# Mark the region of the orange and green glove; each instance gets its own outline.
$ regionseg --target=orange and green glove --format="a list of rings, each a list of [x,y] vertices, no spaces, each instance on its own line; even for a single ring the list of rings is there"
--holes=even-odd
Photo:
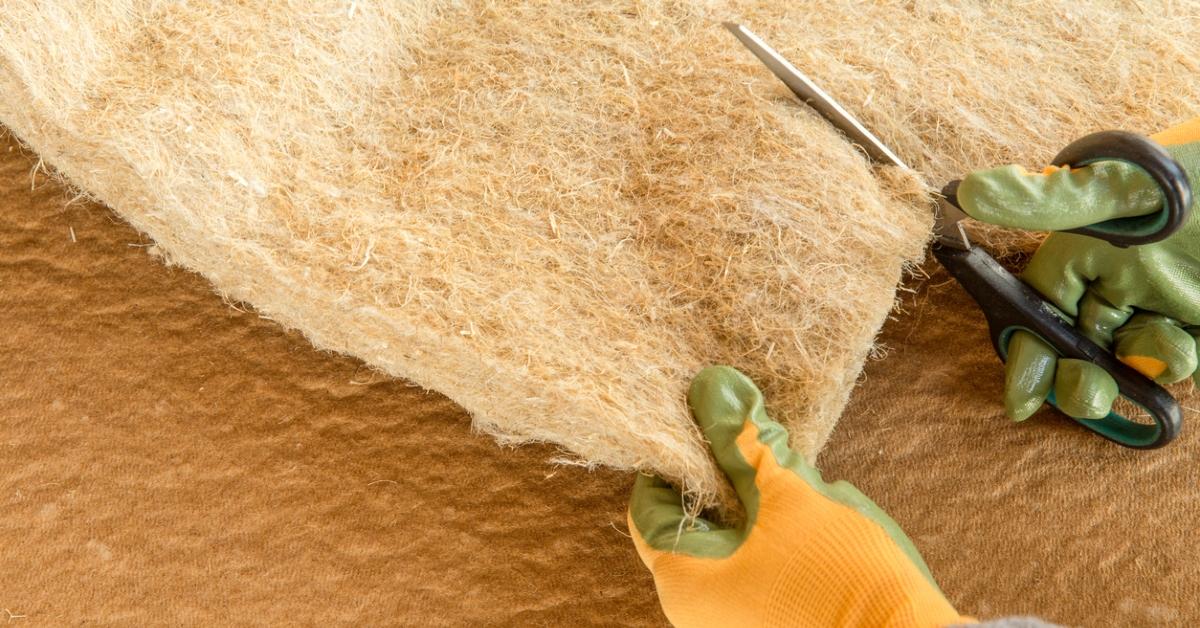
[[[1193,375],[1197,371],[1200,315],[1200,223],[1192,215],[1178,232],[1163,241],[1124,249],[1084,235],[1054,232],[1046,239],[1024,271],[1021,278],[1075,321],[1078,330],[1101,346],[1113,350],[1118,358],[1159,383],[1173,383]],[[1036,230],[1065,230],[1116,218],[1148,214],[1159,210],[1162,200],[1158,188],[1142,170],[1125,162],[1105,161],[1077,169],[1047,168],[1043,173],[1030,173],[1016,165],[975,172],[964,178],[957,191],[957,199],[966,214],[984,222]],[[1058,358],[1053,349],[1029,332],[1016,332],[1009,343],[1005,388],[1005,412],[1016,421],[1032,416],[1053,390],[1059,409],[1075,418],[1094,419],[1106,416],[1118,394],[1117,384],[1106,371],[1087,361]],[[1186,171],[1194,187],[1200,190],[1200,122],[1200,118],[1151,137],[1164,146]]]
[[[663,610],[675,626],[851,626],[934,627],[974,621],[959,615],[942,595],[917,550],[895,522],[867,497],[847,482],[825,483],[818,471],[788,447],[785,428],[766,416],[762,394],[746,376],[729,367],[711,367],[701,372],[692,383],[688,399],[693,414],[710,443],[716,461],[731,482],[747,513],[744,523],[733,528],[685,515],[681,495],[659,478],[642,475],[636,480],[629,509],[629,526],[640,557],[653,574]]]

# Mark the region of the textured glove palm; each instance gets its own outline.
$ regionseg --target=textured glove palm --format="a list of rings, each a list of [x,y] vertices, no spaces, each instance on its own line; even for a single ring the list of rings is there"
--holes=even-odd
[[[1200,223],[1192,217],[1170,238],[1156,243],[1123,249],[1090,237],[1066,233],[1051,233],[1021,275],[1024,280],[1069,316],[1084,335],[1104,347],[1112,349],[1119,359],[1162,384],[1177,382],[1196,373],[1200,312]],[[1115,218],[1148,214],[1160,209],[1161,195],[1150,177],[1133,165],[1109,161],[1074,170],[1053,168],[1034,174],[1014,165],[976,172],[964,178],[958,190],[958,200],[966,214],[985,222],[1028,229],[1055,230],[1074,228]],[[1059,358],[1038,336],[1018,331],[1009,342],[1004,405],[1013,420],[1023,420],[1035,412],[1053,389],[1059,409],[1076,418],[1100,418],[1108,414],[1118,394],[1116,382],[1102,369],[1086,361]],[[1154,136],[1185,169],[1194,185],[1200,184],[1200,122],[1199,118]]]

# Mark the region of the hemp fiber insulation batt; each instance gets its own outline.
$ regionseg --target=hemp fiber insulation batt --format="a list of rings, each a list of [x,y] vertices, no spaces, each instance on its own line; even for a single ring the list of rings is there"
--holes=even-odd
[[[707,363],[734,363],[759,381],[799,448],[814,456],[830,433],[889,307],[904,263],[919,257],[931,222],[916,179],[870,165],[829,125],[786,97],[786,91],[718,23],[733,18],[754,28],[842,100],[936,185],[966,169],[1012,160],[1042,162],[1077,135],[1109,126],[1149,132],[1195,111],[1196,22],[1188,5],[1163,2],[974,3],[948,8],[932,2],[450,2],[247,2],[6,0],[0,4],[0,119],[58,171],[152,237],[164,258],[202,273],[223,294],[305,334],[319,347],[357,356],[377,368],[447,394],[471,412],[479,428],[505,441],[549,440],[588,463],[659,471],[708,504],[723,489],[682,400],[690,376]]]

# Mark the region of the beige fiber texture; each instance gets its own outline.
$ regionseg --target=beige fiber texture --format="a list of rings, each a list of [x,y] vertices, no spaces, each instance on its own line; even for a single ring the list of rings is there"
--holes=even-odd
[[[1151,131],[1194,112],[1199,44],[1188,5],[1163,2],[988,3],[886,2],[449,2],[170,2],[151,0],[3,0],[0,4],[0,120],[57,171],[154,239],[163,257],[204,274],[223,295],[305,334],[318,347],[354,355],[387,373],[444,393],[468,409],[479,428],[506,441],[552,441],[581,461],[662,472],[704,503],[722,490],[682,400],[688,378],[705,363],[734,363],[760,382],[800,448],[813,455],[827,439],[890,306],[904,262],[919,258],[930,220],[917,180],[871,166],[827,124],[788,99],[783,88],[718,25],[722,19],[744,20],[856,111],[934,186],[968,169],[1013,160],[1037,163],[1083,132],[1111,127]]]
[[[452,402],[371,371],[358,360],[312,351],[304,338],[248,311],[226,307],[197,274],[156,264],[141,245],[149,241],[99,205],[71,201],[71,193],[30,172],[34,162],[0,136],[0,462],[0,624],[14,628],[53,626],[263,625],[576,626],[665,626],[651,578],[628,539],[625,512],[631,477],[610,469],[546,468],[554,447],[497,448],[488,438],[466,434],[469,417]],[[1003,369],[987,341],[984,317],[963,291],[939,271],[914,294],[903,294],[904,313],[885,324],[879,341],[890,347],[886,359],[871,360],[819,462],[826,477],[851,480],[887,510],[914,540],[955,608],[981,618],[1028,613],[1074,627],[1200,626],[1196,485],[1200,484],[1200,433],[1188,424],[1172,446],[1149,452],[1116,447],[1047,408],[1018,425],[1002,416]],[[1197,394],[1176,389],[1184,406],[1196,408]]]

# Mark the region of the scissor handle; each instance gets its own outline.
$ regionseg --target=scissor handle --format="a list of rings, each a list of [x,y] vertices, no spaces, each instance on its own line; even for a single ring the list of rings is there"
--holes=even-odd
[[[1179,229],[1186,221],[1192,205],[1192,190],[1187,173],[1167,150],[1149,138],[1133,133],[1112,130],[1093,133],[1071,143],[1056,155],[1052,163],[1059,166],[1082,167],[1099,161],[1114,160],[1124,161],[1140,168],[1152,178],[1161,191],[1163,205],[1159,212],[1147,215],[1114,219],[1067,231],[1104,240],[1119,247],[1147,244],[1163,240]]]
[[[1016,330],[1024,330],[1039,336],[1062,357],[1086,360],[1105,370],[1114,378],[1122,395],[1147,411],[1154,421],[1153,425],[1133,422],[1115,411],[1098,420],[1075,419],[1077,423],[1118,444],[1137,449],[1150,449],[1164,446],[1179,435],[1182,424],[1182,408],[1168,391],[1119,360],[1111,353],[1085,337],[1034,290],[1007,271],[980,247],[960,249],[935,242],[932,249],[935,256],[979,305],[987,318],[993,345],[1002,360],[1006,360],[1009,341]],[[1046,401],[1057,406],[1052,393]]]

